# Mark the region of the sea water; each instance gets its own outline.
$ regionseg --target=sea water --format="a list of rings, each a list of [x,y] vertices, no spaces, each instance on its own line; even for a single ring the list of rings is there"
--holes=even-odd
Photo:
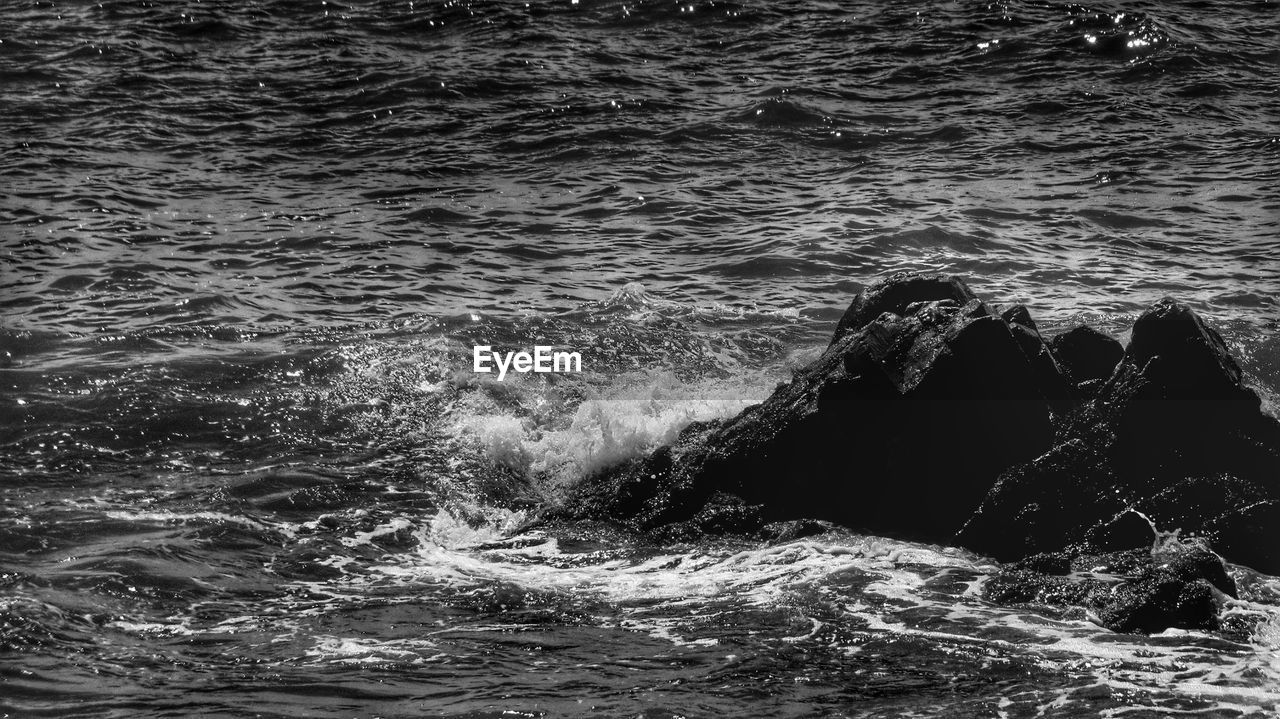
[[[1254,628],[1248,637],[1171,630],[1149,637],[1109,633],[1080,610],[990,605],[980,590],[998,566],[970,552],[839,531],[784,543],[721,537],[668,546],[601,524],[529,530],[536,513],[582,479],[668,442],[689,422],[736,415],[819,354],[855,292],[898,269],[958,273],[989,301],[1026,304],[1047,335],[1082,321],[1122,337],[1143,307],[1166,295],[1191,304],[1219,329],[1272,412],[1280,395],[1280,149],[1275,2],[851,2],[336,2],[331,0],[0,2],[0,713],[11,716],[596,717],[1270,717],[1280,710],[1280,579],[1232,567],[1242,597],[1223,609]],[[581,353],[581,373],[474,373],[476,345],[512,352],[543,346]]]

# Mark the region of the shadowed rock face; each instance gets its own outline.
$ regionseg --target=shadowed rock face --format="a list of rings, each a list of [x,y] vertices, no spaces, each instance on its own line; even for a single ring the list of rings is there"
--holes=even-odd
[[[726,421],[692,424],[668,448],[581,485],[561,513],[620,520],[670,539],[712,532],[752,532],[792,520],[820,520],[882,535],[958,544],[1006,561],[1052,552],[1068,556],[1151,547],[1158,533],[1196,534],[1227,558],[1280,575],[1280,424],[1261,412],[1259,397],[1241,384],[1241,374],[1220,336],[1187,307],[1165,299],[1138,318],[1127,350],[1108,336],[1080,327],[1046,344],[1024,306],[997,313],[957,278],[900,274],[864,291],[851,303],[826,351],[765,401]],[[1146,632],[1162,626],[1207,626],[1215,604],[1203,573],[1163,574],[1153,565],[1121,591],[1131,599],[1110,604],[1081,595],[1080,603],[1117,628]]]
[[[1053,435],[1050,411],[1035,365],[1009,323],[972,295],[959,279],[910,276],[868,291],[854,302],[840,325],[847,330],[822,356],[764,402],[721,424],[691,428],[676,444],[612,478],[597,508],[647,527],[694,521],[713,496],[727,494],[759,507],[760,522],[812,517],[879,534],[946,541],[980,503],[1003,468],[1033,458],[1048,448]],[[1044,348],[1041,342],[1032,348],[1037,358]]]
[[[1280,524],[1265,525],[1276,516],[1280,497],[1280,425],[1262,413],[1258,396],[1241,385],[1241,373],[1219,335],[1186,306],[1165,299],[1144,313],[1135,324],[1130,345],[1097,396],[1066,418],[1052,451],[1005,472],[957,538],[961,544],[1006,560],[1079,543],[1114,549],[1151,541],[1150,529],[1134,519],[1138,511],[1162,530],[1203,536],[1226,557],[1272,574],[1280,572]]]
[[[1080,325],[1051,339],[1048,344],[1049,349],[1068,381],[1086,395],[1095,392],[1098,386],[1110,377],[1124,355],[1124,349],[1120,342],[1111,336],[1084,325]]]
[[[1037,382],[1044,396],[1050,401],[1050,405],[1055,414],[1070,411],[1077,396],[1077,389],[1073,386],[1043,338],[1025,306],[1019,305],[1005,311],[1001,316],[1004,319],[1030,361],[1036,374]]]

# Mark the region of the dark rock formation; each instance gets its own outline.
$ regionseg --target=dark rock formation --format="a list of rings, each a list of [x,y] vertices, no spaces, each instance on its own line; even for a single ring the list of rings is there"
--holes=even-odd
[[[1241,374],[1220,336],[1186,307],[1165,299],[1144,313],[1135,324],[1130,346],[1096,398],[1064,421],[1054,448],[1039,458],[1007,470],[958,537],[959,543],[1005,560],[1081,542],[1112,548],[1136,541],[1143,532],[1129,511],[1141,512],[1163,531],[1176,530],[1205,537],[1225,556],[1270,573],[1280,573],[1279,524],[1268,524],[1280,511],[1280,425],[1262,413],[1258,396],[1241,384]]]
[[[839,322],[830,343],[835,344],[846,335],[867,325],[884,313],[901,316],[911,314],[907,307],[916,303],[949,301],[961,306],[977,299],[965,283],[957,278],[932,275],[916,275],[899,273],[886,281],[871,286],[855,297]]]
[[[621,472],[588,485],[576,499],[577,507],[631,520],[642,527],[692,522],[698,527],[724,527],[723,514],[714,519],[700,515],[714,496],[731,495],[759,508],[758,514],[735,509],[729,516],[768,522],[807,517],[886,535],[947,541],[979,504],[998,475],[1010,465],[1032,459],[1048,448],[1053,435],[1045,390],[1048,356],[1041,342],[1029,343],[955,278],[900,275],[861,294],[846,311],[835,341],[821,357],[762,403],[721,424],[692,426],[674,445]]]
[[[1087,395],[1090,388],[1094,390],[1109,378],[1124,356],[1124,348],[1118,340],[1083,324],[1054,337],[1048,343],[1049,350],[1068,380],[1077,388],[1084,388]]]
[[[1236,598],[1236,587],[1219,557],[1201,545],[1174,542],[1162,546],[1099,555],[1074,552],[1061,552],[1034,556],[1006,567],[983,586],[985,598],[998,603],[1081,607],[1093,613],[1099,623],[1115,631],[1153,633],[1169,628],[1212,630],[1219,628],[1218,610],[1221,597]]]
[[[1072,562],[1086,554],[1145,548],[1176,530],[1199,537],[1228,559],[1280,575],[1280,424],[1264,414],[1219,335],[1188,308],[1165,299],[1138,318],[1127,350],[1103,334],[1077,328],[1046,344],[1024,306],[996,313],[955,277],[897,275],[862,292],[849,306],[825,352],[765,401],[726,421],[692,424],[671,444],[636,462],[582,483],[561,513],[622,521],[670,541],[710,532],[795,533],[818,531],[818,523],[785,525],[792,520],[818,520],[882,535],[959,544],[1006,561],[1069,549]],[[1092,610],[1110,626],[1148,632],[1162,626],[1206,626],[1214,594],[1195,582],[1229,593],[1204,567],[1186,576],[1155,565],[1133,573],[1108,599],[1054,579],[1054,591],[1082,593],[1073,601]]]
[[[1071,409],[1075,393],[1074,389],[1041,335],[1025,306],[1019,305],[1005,311],[1001,316],[1008,324],[1010,330],[1018,341],[1024,352],[1031,362],[1042,393],[1049,401],[1054,413],[1063,413]]]
[[[1215,547],[1226,557],[1235,562],[1272,575],[1280,574],[1280,542],[1275,538],[1280,529],[1280,502],[1273,487],[1270,497],[1251,503],[1242,503],[1233,508],[1206,519],[1202,531],[1205,536],[1211,538]]]

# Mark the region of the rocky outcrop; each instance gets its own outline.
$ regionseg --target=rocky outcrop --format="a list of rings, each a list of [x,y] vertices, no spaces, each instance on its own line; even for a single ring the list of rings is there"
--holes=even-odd
[[[1093,399],[1065,420],[1052,450],[1030,462],[1012,467],[1004,473],[956,539],[961,544],[1001,559],[1013,559],[1078,543],[1104,548],[1120,548],[1151,540],[1147,519],[1160,529],[1205,537],[1223,556],[1270,573],[1280,573],[1280,524],[1266,525],[1276,517],[1280,498],[1280,425],[1260,411],[1260,398],[1241,383],[1241,374],[1220,336],[1186,306],[1165,299],[1144,313],[1135,324],[1130,344],[1117,367]]]
[[[709,532],[752,532],[792,520],[818,520],[885,536],[959,544],[1008,562],[1044,552],[1101,553],[1151,546],[1159,531],[1197,535],[1229,559],[1280,575],[1280,424],[1264,414],[1219,335],[1189,308],[1165,299],[1140,316],[1123,351],[1115,339],[1083,327],[1045,342],[1025,306],[996,312],[956,277],[896,275],[855,297],[824,353],[765,401],[728,420],[690,425],[673,443],[632,464],[581,484],[562,511],[572,515],[620,520],[670,540]],[[1202,589],[1173,589],[1155,570],[1129,586],[1137,607],[1162,602],[1164,615],[1205,606]],[[1114,626],[1148,630],[1163,621],[1143,619],[1149,611],[1089,603]],[[1167,626],[1194,625],[1180,618]]]
[[[955,278],[903,275],[865,291],[850,305],[828,350],[764,402],[721,424],[692,426],[669,448],[660,449],[644,461],[590,485],[575,499],[576,506],[628,519],[645,528],[674,524],[724,527],[723,512],[707,512],[708,507],[730,506],[714,497],[735,496],[758,512],[732,511],[731,516],[767,522],[805,517],[886,535],[947,541],[981,502],[1000,473],[1010,465],[1032,459],[1049,448],[1053,435],[1047,384],[1064,387],[1041,340],[1003,318]]]
[[[968,286],[959,278],[935,275],[921,275],[901,273],[868,288],[855,297],[837,325],[831,341],[832,346],[850,333],[866,326],[885,313],[898,316],[912,315],[911,306],[931,302],[951,302],[959,307],[977,299]]]

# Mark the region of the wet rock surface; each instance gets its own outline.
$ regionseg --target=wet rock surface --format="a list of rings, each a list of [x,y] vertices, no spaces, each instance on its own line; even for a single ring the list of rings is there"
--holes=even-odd
[[[1044,339],[1025,306],[1019,305],[1005,311],[1001,315],[1031,363],[1041,392],[1050,403],[1053,413],[1065,413],[1071,409],[1079,391],[1072,384],[1052,353],[1049,345]]]
[[[709,533],[803,533],[804,522],[830,522],[856,531],[963,546],[1008,562],[1059,553],[1067,562],[1138,548],[1150,559],[1155,538],[1178,529],[1232,560],[1275,575],[1280,567],[1280,423],[1264,414],[1219,335],[1190,309],[1171,300],[1160,301],[1136,320],[1127,349],[1108,335],[1080,326],[1045,342],[1025,306],[998,311],[978,298],[958,277],[899,274],[863,291],[849,306],[825,352],[766,400],[731,419],[688,426],[671,446],[580,485],[560,513],[624,521],[668,542]],[[1027,564],[1013,566],[990,589],[1001,602],[1046,592],[1095,612],[1104,625],[1126,631],[1158,631],[1162,627],[1209,627],[1218,595],[1231,593],[1215,569],[1188,570],[1150,560],[1121,583],[1068,581]]]
[[[1043,344],[1031,358],[1007,322],[956,279],[910,276],[865,293],[853,302],[840,326],[846,331],[823,355],[765,401],[720,424],[692,426],[671,446],[620,472],[593,487],[586,505],[647,528],[688,521],[708,529],[725,527],[721,517],[709,518],[704,510],[713,497],[729,494],[761,509],[734,515],[766,522],[809,517],[888,536],[947,541],[977,507],[1003,468],[1033,458],[1049,448],[1053,435],[1050,407],[1034,362]]]
[[[1273,574],[1280,570],[1280,524],[1271,523],[1280,495],[1280,425],[1261,411],[1259,397],[1241,384],[1241,374],[1220,336],[1187,307],[1165,299],[1140,316],[1122,360],[1095,397],[1064,418],[1053,448],[1042,456],[1004,472],[980,508],[957,537],[962,545],[1008,560],[1081,542],[1111,549],[1138,541],[1144,530],[1125,513],[1137,509],[1161,530],[1202,536],[1227,558]]]
[[[934,275],[899,274],[884,282],[871,286],[856,296],[844,313],[833,334],[831,345],[835,344],[849,333],[861,329],[885,313],[901,316],[913,314],[909,307],[931,302],[946,302],[963,305],[977,299],[968,286],[959,278]]]
[[[1080,325],[1052,338],[1048,343],[1049,350],[1069,383],[1087,395],[1092,394],[1110,377],[1124,356],[1124,347],[1117,339],[1085,325]]]
[[[996,603],[1014,605],[1042,605],[1085,608],[1098,623],[1114,631],[1156,633],[1169,628],[1219,630],[1219,609],[1224,600],[1237,597],[1236,586],[1219,557],[1202,544],[1170,542],[1166,545],[1105,554],[1093,554],[1077,549],[1033,556],[1011,564],[987,581],[983,588],[984,597]]]

